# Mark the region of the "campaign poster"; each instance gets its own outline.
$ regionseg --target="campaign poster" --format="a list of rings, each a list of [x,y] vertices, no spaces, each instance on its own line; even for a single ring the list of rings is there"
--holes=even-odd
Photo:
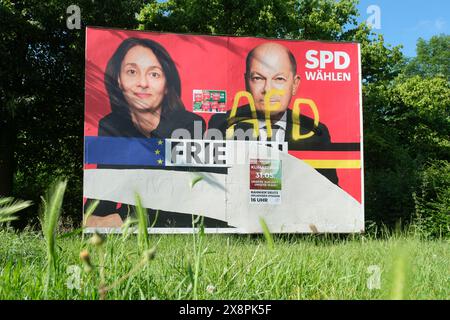
[[[262,233],[262,220],[272,233],[356,233],[364,231],[364,199],[360,44],[356,43],[287,40],[266,38],[196,35],[124,30],[87,27],[86,47],[83,206],[84,213],[98,199],[98,205],[86,220],[87,232],[121,232],[124,222],[136,216],[136,194],[147,211],[150,233],[190,233],[202,223],[208,233]]]

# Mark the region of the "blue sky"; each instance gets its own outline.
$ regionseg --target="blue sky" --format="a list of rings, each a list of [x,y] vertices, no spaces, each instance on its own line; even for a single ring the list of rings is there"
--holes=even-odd
[[[407,57],[415,56],[416,42],[419,37],[429,40],[434,35],[443,33],[450,34],[450,0],[360,0],[359,8],[360,14],[359,20],[364,22],[371,14],[367,14],[367,8],[371,5],[377,5],[380,9],[381,29],[374,30],[384,35],[385,42],[389,44],[396,45],[402,44],[404,47],[402,51]]]

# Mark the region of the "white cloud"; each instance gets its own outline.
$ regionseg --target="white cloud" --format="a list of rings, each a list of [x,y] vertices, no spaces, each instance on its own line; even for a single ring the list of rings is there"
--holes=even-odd
[[[446,22],[443,18],[439,18],[434,21],[434,27],[439,31],[444,30],[447,23]]]
[[[446,20],[441,17],[440,17],[433,20],[420,20],[414,27],[409,29],[411,31],[423,30],[435,32],[438,31],[438,32],[442,31],[446,28],[447,24]]]

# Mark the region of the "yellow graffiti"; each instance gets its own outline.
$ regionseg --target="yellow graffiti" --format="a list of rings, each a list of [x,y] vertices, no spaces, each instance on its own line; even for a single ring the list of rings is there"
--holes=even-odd
[[[232,109],[230,113],[229,119],[235,119],[240,99],[243,98],[247,98],[249,103],[252,114],[252,119],[242,120],[241,122],[252,123],[254,131],[253,132],[254,138],[257,138],[259,135],[259,124],[257,118],[256,109],[253,97],[249,92],[245,91],[240,91],[236,93],[234,100]],[[232,139],[234,132],[234,125],[227,128],[226,133],[226,139]]]
[[[314,135],[314,130],[302,135],[300,129],[300,104],[308,105],[312,110],[314,117],[314,128],[319,127],[319,114],[317,106],[313,100],[308,99],[299,98],[295,100],[292,112],[293,123],[292,128],[292,136],[294,140],[298,140],[310,138]],[[252,119],[244,119],[239,122],[251,123],[253,127],[253,137],[256,138],[259,136],[259,123],[257,117],[256,107],[252,94],[246,91],[240,91],[236,93],[233,103],[233,106],[230,113],[229,120],[235,121],[238,107],[241,98],[247,98],[252,114]],[[286,90],[272,89],[266,93],[264,98],[265,120],[267,131],[267,137],[272,138],[272,132],[271,113],[281,108],[281,102],[276,102],[272,104],[270,102],[271,97],[275,95],[283,96]],[[234,134],[234,123],[226,129],[226,139],[232,139]]]
[[[300,98],[295,100],[293,111],[293,118],[292,135],[294,140],[307,139],[314,135],[314,131],[310,131],[309,133],[302,135],[300,129],[300,105],[303,104],[309,105],[312,110],[314,115],[314,127],[317,128],[319,124],[319,113],[316,105],[313,100],[309,99],[302,99]]]
[[[286,90],[272,89],[270,91],[266,93],[264,98],[265,118],[267,132],[267,136],[269,139],[272,137],[271,118],[270,119],[271,112],[275,111],[281,108],[281,103],[279,102],[274,103],[272,108],[272,106],[270,102],[270,98],[275,95],[283,96]]]

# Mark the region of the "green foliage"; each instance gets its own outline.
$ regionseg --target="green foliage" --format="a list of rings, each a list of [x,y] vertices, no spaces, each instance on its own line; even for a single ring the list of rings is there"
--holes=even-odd
[[[411,75],[412,65],[423,58],[418,56],[417,61],[412,61],[403,66],[401,73],[393,78],[381,81],[367,82],[363,88],[365,156],[366,174],[366,202],[368,206],[367,211],[369,219],[394,225],[396,221],[408,222],[412,220],[415,211],[414,202],[414,194],[420,189],[426,163],[450,158],[450,89],[448,80],[439,73],[437,68],[430,68],[427,77],[420,75]],[[433,50],[434,54],[439,55],[443,53],[438,50]],[[434,225],[437,229],[444,226]],[[419,39],[419,46],[424,44]],[[436,61],[430,57],[429,61]]]
[[[289,31],[293,38],[309,40],[332,40],[337,41],[347,39],[358,30],[357,21],[358,12],[356,7],[357,1],[355,0],[334,1],[326,0],[302,0],[291,2],[290,10],[292,18]]]
[[[190,287],[188,290],[189,294],[192,289],[192,297],[194,300],[198,300],[198,287],[200,274],[202,265],[202,261],[204,260],[204,256],[208,251],[208,247],[204,247],[205,238],[204,223],[204,217],[199,216],[195,220],[193,215],[192,220],[193,234],[192,249],[194,270],[192,270],[191,262],[188,262],[187,268],[187,272],[189,277],[190,283]],[[197,231],[195,226],[199,224]]]
[[[290,20],[288,8],[293,6],[293,1],[271,0],[254,0],[246,1],[245,5],[236,1],[226,0],[186,0],[178,1],[170,0],[168,1],[151,3],[144,6],[140,13],[140,29],[186,33],[220,34],[237,35],[259,35],[274,36],[281,35],[286,29],[286,25]]]
[[[140,196],[137,194],[135,195],[136,209],[136,213],[138,221],[138,239],[139,247],[141,251],[147,250],[149,246],[148,229],[148,219],[147,210],[143,207]]]
[[[424,161],[431,159],[450,159],[450,83],[444,78],[438,76],[431,78],[423,78],[416,76],[408,78],[404,76],[400,76],[395,82],[389,93],[391,100],[391,109],[388,115],[388,119],[397,129],[402,136],[412,153],[422,157]]]
[[[402,147],[402,143],[397,140],[395,136],[389,135],[393,131],[386,127],[387,130],[381,130],[365,134],[365,197],[367,205],[366,208],[366,220],[372,221],[390,226],[394,226],[397,221],[407,222],[410,221],[411,215],[414,210],[413,200],[412,196],[418,181],[416,168],[417,166],[416,162]]]
[[[82,227],[84,228],[86,225],[87,221],[89,218],[93,213],[98,205],[99,205],[100,201],[101,200],[94,200],[89,206],[84,213]]]
[[[188,33],[205,33],[210,34],[243,35],[298,39],[331,40],[346,40],[355,34],[356,18],[358,14],[356,6],[357,0],[344,0],[340,1],[326,0],[304,0],[296,1],[290,0],[286,1],[278,0],[251,0],[245,2],[245,6],[238,2],[227,0],[216,0],[212,1],[200,0],[186,0],[178,1],[170,0],[162,2],[155,2],[145,5],[140,12],[140,29]]]
[[[359,42],[361,45],[361,58],[362,70],[363,84],[382,82],[394,79],[401,71],[404,64],[404,59],[399,47],[391,48],[385,44],[383,35],[377,35],[374,40],[375,34],[369,32],[367,26],[363,25],[362,29],[358,30],[353,40]]]
[[[410,117],[416,115],[431,122],[440,119],[444,121],[440,124],[450,124],[450,83],[445,79],[437,76],[423,79],[419,76],[409,77],[401,76],[396,79],[392,93],[392,100],[395,107],[400,106],[410,106],[411,108],[407,110],[393,110],[399,112],[401,117]]]
[[[448,273],[450,254],[447,241],[441,239],[431,241],[404,234],[398,234],[376,240],[367,235],[359,235],[350,237],[292,236],[274,236],[275,251],[265,250],[264,237],[247,237],[228,235],[204,235],[201,254],[207,243],[208,252],[200,256],[196,295],[198,299],[253,300],[287,299],[291,300],[316,299],[380,299],[393,298],[416,299],[448,299],[450,292]],[[145,258],[138,253],[136,238],[132,237],[125,240],[119,235],[109,235],[102,247],[104,257],[105,299],[193,299],[192,284],[186,270],[186,261],[195,259],[198,251],[193,250],[191,238],[186,235],[155,235],[154,239],[159,243],[156,259],[144,265]],[[17,233],[0,229],[0,264],[2,268],[0,275],[0,299],[30,300],[43,299],[44,282],[40,276],[45,270],[45,243],[39,235],[28,231]],[[97,272],[100,254],[92,247],[90,258],[93,271],[81,272],[80,283],[76,282],[72,274],[66,271],[69,266],[78,266],[83,270],[83,264],[80,260],[80,237],[70,237],[58,242],[61,252],[57,268],[63,271],[51,283],[48,289],[47,299],[91,300],[100,299]],[[368,290],[368,280],[373,274],[367,271],[370,266],[377,266],[381,272],[380,289]],[[208,290],[209,285],[215,286],[215,291]],[[404,249],[408,259],[401,255]],[[74,283],[72,288],[67,283]],[[150,258],[155,254],[150,252]]]
[[[405,72],[408,76],[419,75],[423,77],[428,77],[441,76],[445,78],[449,81],[450,79],[450,35],[442,34],[431,37],[429,41],[419,38],[417,45],[417,56],[411,59],[405,70]]]
[[[13,215],[19,211],[20,211],[32,205],[32,201],[28,201],[14,200],[14,198],[9,197],[7,198],[0,198],[0,225],[3,223],[12,221],[17,219],[17,217]]]
[[[49,266],[54,266],[56,259],[56,236],[59,218],[60,218],[63,199],[67,184],[67,181],[56,181],[49,189],[45,198],[42,199],[41,216],[41,221],[42,231],[46,241],[47,247],[47,252],[48,262]]]
[[[72,182],[67,189],[67,200],[64,204],[63,216],[70,216],[80,222],[82,203],[83,123],[84,101],[84,57],[85,33],[84,26],[89,25],[125,28],[134,28],[138,25],[134,14],[139,11],[143,1],[139,0],[125,1],[118,0],[104,1],[81,0],[76,2],[65,0],[40,1],[36,0],[18,1],[2,0],[0,4],[0,47],[1,51],[0,68],[0,109],[3,115],[0,120],[0,164],[3,156],[14,158],[6,167],[0,166],[0,176],[2,180],[0,187],[0,194],[18,196],[38,202],[40,193],[57,177],[63,176]],[[81,8],[82,30],[69,30],[66,25],[67,7],[73,3]],[[37,222],[35,210],[26,210],[16,225],[20,227]],[[8,187],[2,192],[3,185],[9,185],[8,180],[14,178],[13,188]],[[7,178],[2,174],[4,170],[8,172]],[[4,136],[6,145],[2,146]]]
[[[51,274],[58,272],[57,265],[58,267],[57,259],[56,238],[58,223],[61,213],[61,209],[65,190],[66,190],[67,181],[57,180],[49,189],[45,198],[42,199],[43,201],[41,209],[41,221],[42,231],[46,242],[47,256],[47,270],[44,290],[46,294],[50,284]]]
[[[259,221],[263,231],[264,236],[266,240],[268,248],[272,251],[274,248],[274,243],[272,235],[264,219],[262,218],[261,217]]]
[[[421,173],[421,179],[418,191],[414,198],[416,209],[416,215],[414,223],[417,228],[426,236],[439,237],[450,237],[450,162],[446,160],[438,160],[430,162]]]
[[[131,251],[134,258],[136,248],[141,260],[137,262],[130,268],[121,269],[121,273],[108,277],[109,272],[113,269],[108,264],[113,260],[116,266],[124,257],[123,251],[123,246],[129,237],[115,237],[117,238],[103,236],[95,232],[86,244],[83,236],[81,239],[81,246],[90,245],[90,250],[85,248],[80,251],[79,256],[84,268],[84,286],[90,287],[89,290],[96,289],[91,295],[98,297],[103,300],[108,298],[108,293],[128,281],[127,286],[135,275],[143,271],[150,261],[154,260],[156,253],[156,246],[151,249],[142,250],[142,239],[138,236],[137,248],[135,245]],[[138,202],[138,208],[140,205],[140,198],[136,195]],[[78,283],[79,291],[81,288],[81,283]],[[144,235],[148,236],[146,231]]]

